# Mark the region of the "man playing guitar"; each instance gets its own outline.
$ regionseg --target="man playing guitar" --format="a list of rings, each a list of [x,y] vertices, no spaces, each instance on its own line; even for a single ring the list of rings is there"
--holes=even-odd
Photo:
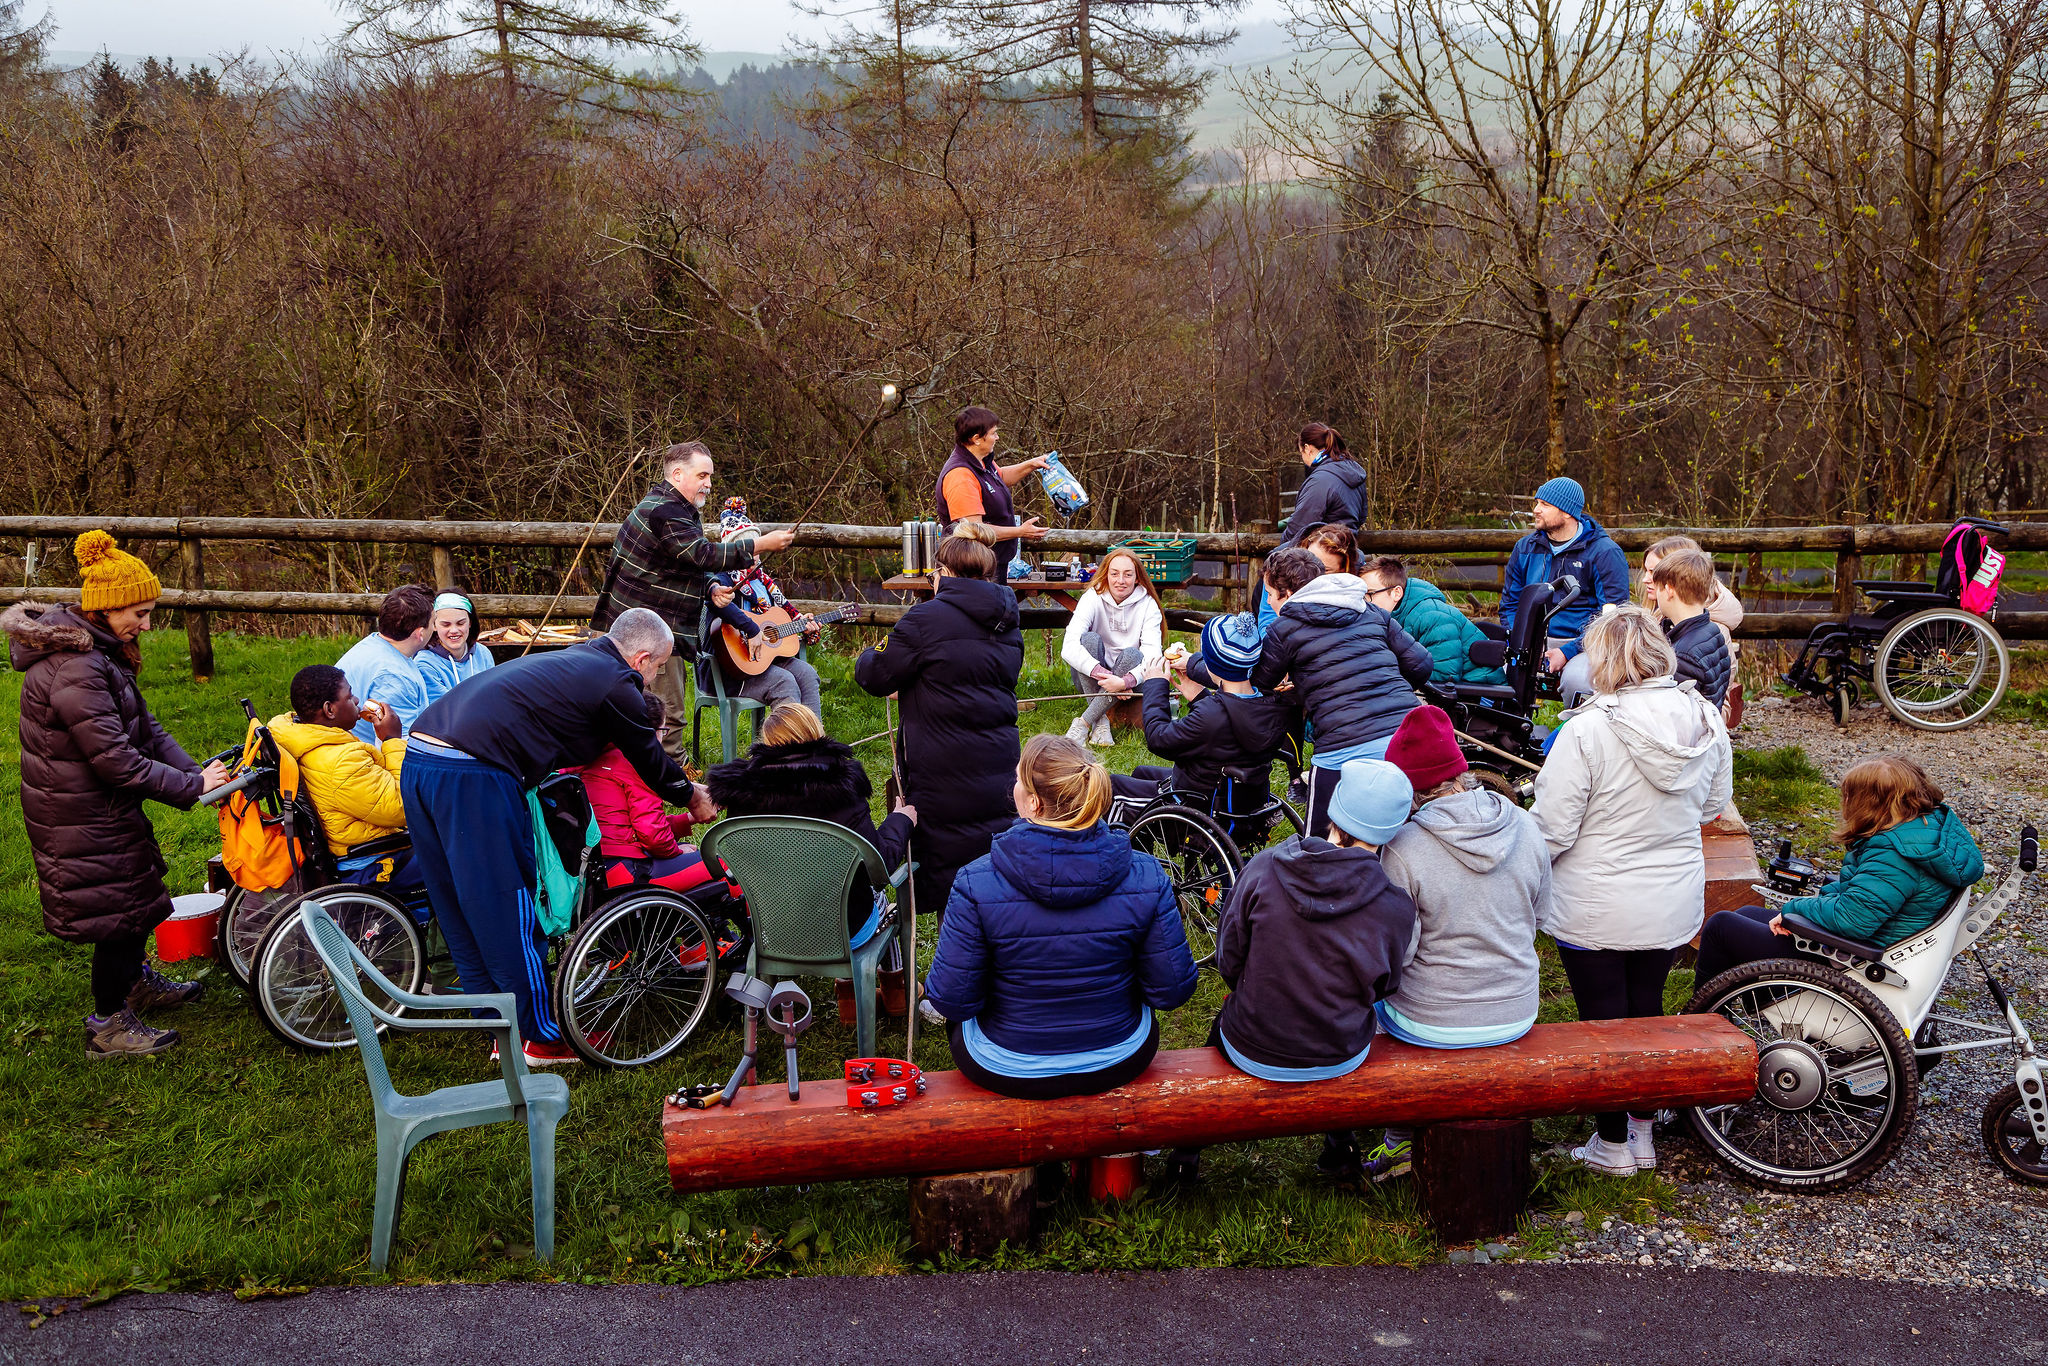
[[[788,599],[759,561],[736,571],[711,575],[712,583],[731,589],[729,600],[723,592],[712,597],[716,616],[742,639],[745,653],[730,651],[743,676],[737,695],[773,706],[780,701],[800,702],[821,717],[821,689],[817,672],[807,661],[793,656],[772,658],[757,674],[739,662],[757,663],[775,647],[755,617],[788,614]],[[725,501],[719,518],[719,539],[723,543],[761,534],[748,514],[744,498],[735,496]],[[792,618],[803,626],[802,644],[816,644],[821,626],[811,614]]]

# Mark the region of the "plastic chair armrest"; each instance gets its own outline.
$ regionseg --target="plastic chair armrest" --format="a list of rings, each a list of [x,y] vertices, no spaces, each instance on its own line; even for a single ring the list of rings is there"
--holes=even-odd
[[[919,865],[915,862],[907,861],[891,873],[887,883],[890,888],[899,888]]]

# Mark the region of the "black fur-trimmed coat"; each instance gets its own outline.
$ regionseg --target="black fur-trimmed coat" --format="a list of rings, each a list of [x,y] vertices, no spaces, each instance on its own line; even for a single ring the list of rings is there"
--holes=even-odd
[[[892,812],[877,828],[870,815],[871,782],[849,746],[831,737],[779,746],[755,745],[746,758],[714,766],[705,775],[711,799],[729,815],[793,815],[823,819],[855,831],[876,846],[885,868],[893,871],[904,859],[912,823],[907,815]]]
[[[20,698],[21,801],[48,932],[67,941],[94,943],[114,937],[146,935],[170,915],[172,905],[163,880],[166,868],[143,804],[147,799],[189,809],[203,791],[199,767],[152,716],[113,636],[90,622],[75,607],[16,604],[0,616],[0,629],[9,637],[11,666],[24,675]]]

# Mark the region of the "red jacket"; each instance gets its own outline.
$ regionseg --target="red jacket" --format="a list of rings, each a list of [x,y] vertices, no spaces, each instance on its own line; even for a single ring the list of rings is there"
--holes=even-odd
[[[612,747],[589,764],[564,770],[582,778],[601,834],[600,852],[605,856],[657,859],[675,857],[682,851],[675,831],[661,801],[618,748]]]

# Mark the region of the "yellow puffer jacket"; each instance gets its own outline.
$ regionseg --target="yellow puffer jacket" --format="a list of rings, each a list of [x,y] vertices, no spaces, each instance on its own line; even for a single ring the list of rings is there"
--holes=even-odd
[[[298,762],[302,783],[320,817],[330,848],[337,855],[344,855],[350,847],[403,831],[406,823],[399,782],[406,741],[398,736],[375,747],[334,726],[301,723],[288,713],[274,718],[268,727],[278,744]]]

